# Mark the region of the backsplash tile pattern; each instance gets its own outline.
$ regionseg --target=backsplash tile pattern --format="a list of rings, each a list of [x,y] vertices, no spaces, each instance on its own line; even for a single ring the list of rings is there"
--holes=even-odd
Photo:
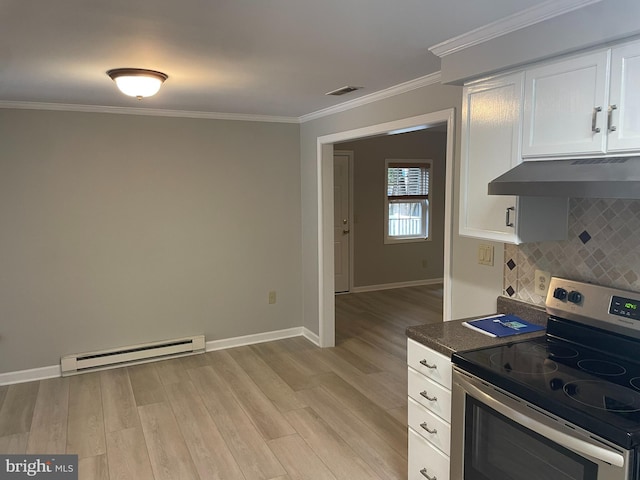
[[[517,245],[505,245],[504,293],[513,298],[537,305],[544,305],[545,298],[535,293],[534,284],[535,270],[549,271],[552,275],[640,292],[640,200],[604,199],[585,199],[571,198],[570,202],[568,232],[568,239],[563,241],[540,242]]]

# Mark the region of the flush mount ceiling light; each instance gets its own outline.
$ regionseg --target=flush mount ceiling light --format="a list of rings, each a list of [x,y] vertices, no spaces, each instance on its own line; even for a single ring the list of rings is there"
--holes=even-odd
[[[116,84],[120,91],[126,95],[138,98],[139,100],[143,98],[155,95],[159,90],[161,86],[168,76],[161,72],[151,70],[130,68],[120,68],[107,71],[107,74]]]

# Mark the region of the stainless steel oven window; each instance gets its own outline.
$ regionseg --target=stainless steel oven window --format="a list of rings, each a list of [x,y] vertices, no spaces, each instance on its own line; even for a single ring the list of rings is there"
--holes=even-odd
[[[505,466],[494,459],[502,452],[514,458],[518,452],[527,451],[527,443],[550,446],[557,445],[560,452],[568,451],[583,459],[584,479],[611,480],[640,480],[634,473],[635,455],[634,450],[625,450],[593,434],[539,409],[523,400],[508,393],[454,366],[452,391],[451,446],[451,480],[458,480],[561,480],[575,478],[570,476],[552,476],[536,472],[532,464],[523,466],[513,474],[491,472],[482,456],[493,455],[494,467]],[[572,467],[564,467],[561,461],[557,471],[565,470],[570,475],[580,472]],[[533,455],[548,455],[546,451],[537,446],[532,450]],[[474,473],[472,468],[466,465],[474,458],[478,461],[474,468],[481,473]],[[513,442],[514,430],[525,437]],[[593,471],[590,463],[596,466],[596,477],[592,475]],[[506,419],[506,423],[496,423],[496,419],[502,420]],[[549,456],[547,460],[557,457]],[[489,469],[483,473],[482,468]]]
[[[465,411],[464,480],[492,480],[496,479],[527,480],[551,479],[556,480],[597,480],[597,465],[590,461],[530,430],[525,428],[471,397],[466,400]]]

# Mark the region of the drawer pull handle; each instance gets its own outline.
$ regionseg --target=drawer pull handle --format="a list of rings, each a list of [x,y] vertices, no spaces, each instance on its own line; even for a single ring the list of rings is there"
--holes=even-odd
[[[428,391],[423,391],[419,394],[429,401],[433,402],[437,401],[437,397],[436,396],[430,397],[429,396],[427,392]]]
[[[426,361],[428,360],[424,359],[419,361],[420,364],[430,369],[437,369],[437,365],[435,364],[431,365]]]
[[[425,422],[423,423],[421,423],[420,426],[422,428],[430,434],[437,434],[437,429],[429,429],[427,423]]]
[[[430,476],[427,474],[427,470],[428,469],[424,468],[419,472],[428,480],[437,480],[437,476]]]

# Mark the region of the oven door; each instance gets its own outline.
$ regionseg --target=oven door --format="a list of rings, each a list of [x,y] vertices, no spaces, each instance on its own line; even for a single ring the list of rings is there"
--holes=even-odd
[[[453,373],[451,452],[451,478],[469,480],[632,480],[631,471],[632,452],[624,450],[577,427],[572,426],[509,394],[463,371],[456,366]]]

